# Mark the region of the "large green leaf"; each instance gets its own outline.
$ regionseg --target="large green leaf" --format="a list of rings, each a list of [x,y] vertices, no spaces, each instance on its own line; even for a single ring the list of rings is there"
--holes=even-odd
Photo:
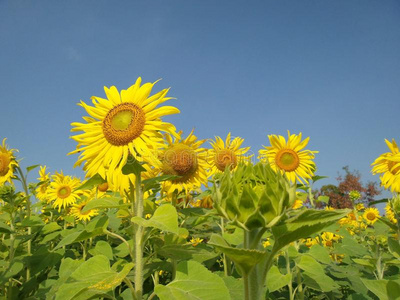
[[[124,204],[122,203],[122,199],[118,197],[105,197],[103,198],[95,199],[88,202],[82,210],[81,212],[84,213],[89,211],[90,210],[94,209],[115,208],[119,208],[124,206],[128,206],[130,204]]]
[[[76,231],[76,229],[73,229],[69,231],[70,233],[63,238],[60,242],[54,249],[55,250],[56,250],[62,247],[70,244],[88,239],[99,235],[102,235],[105,228],[107,228],[108,222],[108,218],[107,216],[103,216],[94,219],[86,226],[84,230],[80,230]]]
[[[177,212],[175,207],[169,204],[165,204],[158,207],[154,213],[154,215],[148,220],[138,217],[133,217],[131,221],[135,223],[145,227],[152,227],[157,228],[163,231],[171,232],[177,234],[179,233],[178,222],[178,217]]]
[[[270,293],[280,289],[290,283],[292,278],[291,273],[286,274],[282,275],[279,270],[276,266],[272,266],[269,271],[267,277],[267,281],[266,283],[268,290]]]
[[[324,292],[328,292],[338,288],[338,286],[333,279],[326,275],[323,268],[320,263],[319,263],[312,257],[308,255],[303,255],[300,260],[297,266],[304,271],[302,275],[305,281],[306,285],[314,289],[319,290]]]
[[[295,216],[286,220],[283,224],[272,227],[272,231],[275,238],[274,250],[277,251],[292,242],[300,239],[309,237],[311,235],[321,231],[326,227],[327,227],[348,214],[349,210],[341,210],[329,211],[309,209],[301,211]]]
[[[244,293],[244,286],[243,279],[239,278],[235,278],[231,276],[223,276],[222,279],[224,280],[225,284],[228,288],[231,299],[232,300],[242,300],[245,298]]]
[[[124,266],[121,272],[118,273],[110,268],[109,261],[107,257],[103,255],[97,255],[78,265],[69,261],[68,265],[61,270],[60,267],[60,278],[63,282],[59,287],[55,296],[55,300],[88,299],[94,296],[103,294],[121,284],[122,281],[127,275],[134,265],[130,262]],[[72,270],[73,266],[77,266],[76,269]]]
[[[381,300],[396,300],[400,299],[400,285],[398,282],[390,280],[375,280],[361,279],[365,286]]]
[[[94,248],[89,250],[89,253],[94,256],[99,255],[105,255],[108,259],[112,260],[113,258],[113,253],[112,248],[108,242],[101,240],[97,242],[95,247]]]
[[[217,275],[212,273],[198,262],[190,261],[185,261],[178,264],[175,280],[165,286],[163,285],[156,285],[155,290],[154,290],[158,297],[162,300],[231,300],[229,292],[223,280]]]
[[[208,243],[228,256],[243,272],[248,274],[256,265],[264,259],[267,254],[268,253],[252,249],[234,248],[229,246],[225,240],[219,235],[213,234],[210,239]]]

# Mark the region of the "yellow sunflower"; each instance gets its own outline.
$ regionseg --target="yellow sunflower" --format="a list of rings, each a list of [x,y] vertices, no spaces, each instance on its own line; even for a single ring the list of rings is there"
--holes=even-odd
[[[61,173],[57,173],[51,177],[53,177],[53,182],[51,182],[47,192],[48,197],[47,198],[49,202],[53,202],[53,207],[58,208],[59,212],[63,208],[70,206],[75,203],[77,199],[81,196],[82,193],[78,191],[74,191],[81,185],[81,181],[77,178],[69,176],[65,176],[61,171]]]
[[[374,208],[366,208],[364,212],[363,217],[365,220],[367,224],[372,225],[377,221],[380,216],[379,213],[378,209]]]
[[[207,180],[208,178],[206,170],[207,166],[206,155],[206,149],[200,147],[206,140],[198,140],[193,131],[184,139],[182,139],[182,132],[180,131],[174,141],[172,136],[167,134],[165,136],[166,143],[164,148],[161,149],[159,157],[162,164],[161,169],[161,173],[164,175],[173,175],[180,176],[180,178],[170,181],[163,182],[163,189],[169,195],[175,192],[179,193],[183,191],[187,193],[201,187],[202,184],[207,185]]]
[[[393,223],[395,224],[397,223],[397,219],[393,210],[391,207],[390,203],[387,203],[385,209],[386,213],[386,217]]]
[[[40,176],[36,179],[43,183],[37,187],[36,190],[36,196],[39,200],[44,201],[48,200],[47,199],[47,190],[49,186],[50,178],[49,173],[46,174],[46,166],[40,166],[39,175]]]
[[[390,188],[392,192],[400,193],[400,154],[399,149],[394,139],[390,143],[386,138],[385,141],[390,150],[390,152],[385,153],[381,155],[371,164],[372,168],[372,172],[374,175],[378,173],[384,175],[380,176],[381,183],[386,189]]]
[[[334,243],[335,242],[339,241],[342,237],[339,235],[335,234],[331,232],[323,232],[321,235],[322,240],[322,244],[326,247],[332,247]]]
[[[316,168],[313,161],[315,153],[319,151],[302,150],[308,145],[309,137],[302,141],[301,140],[302,136],[301,132],[299,135],[291,134],[288,130],[288,141],[282,136],[270,135],[268,136],[271,146],[265,147],[265,149],[259,151],[259,156],[261,160],[267,160],[271,166],[276,171],[280,171],[285,172],[291,182],[295,182],[296,180],[302,183],[304,180],[311,179]]]
[[[231,132],[226,137],[225,144],[221,137],[215,137],[215,141],[210,141],[212,148],[208,153],[208,162],[211,168],[211,173],[214,174],[219,172],[223,172],[229,166],[232,170],[236,168],[239,162],[249,160],[243,155],[249,151],[250,147],[239,148],[245,140],[239,137],[235,137],[232,141],[231,136]]]
[[[87,204],[90,200],[90,198],[88,198],[83,200],[79,203],[75,204],[73,204],[70,210],[70,214],[76,218],[77,220],[84,221],[88,221],[93,217],[99,214],[97,209],[93,209],[86,212],[82,212],[83,209]]]
[[[14,152],[18,151],[17,150],[13,149],[8,149],[7,145],[5,144],[6,140],[6,138],[4,138],[2,144],[1,146],[0,144],[0,185],[2,185],[6,182],[12,183],[11,182],[14,170],[18,165],[18,164],[14,155]]]
[[[119,93],[116,87],[104,88],[108,99],[92,97],[93,106],[88,106],[82,100],[80,104],[91,117],[82,117],[87,123],[72,123],[72,132],[83,131],[83,133],[71,137],[78,143],[76,150],[68,154],[81,153],[75,167],[82,164],[87,176],[91,177],[97,173],[108,180],[110,185],[119,190],[118,181],[113,178],[115,171],[119,176],[122,168],[129,158],[147,161],[154,165],[159,163],[155,152],[163,143],[162,136],[159,131],[167,132],[175,135],[175,128],[172,124],[163,122],[160,117],[168,115],[179,113],[177,108],[169,106],[156,107],[160,104],[170,99],[167,95],[169,88],[150,96],[151,91],[155,83],[146,83],[141,86],[141,78],[138,78],[135,84]]]
[[[303,207],[303,201],[299,199],[296,199],[292,206],[292,209],[297,209]]]

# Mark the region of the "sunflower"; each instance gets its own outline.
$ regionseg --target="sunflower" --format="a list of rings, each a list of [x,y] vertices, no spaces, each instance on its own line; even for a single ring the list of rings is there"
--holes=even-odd
[[[374,175],[378,173],[383,174],[380,178],[382,186],[388,189],[390,188],[392,192],[400,193],[400,154],[399,149],[394,139],[390,142],[385,139],[386,143],[391,152],[384,153],[377,158],[371,165],[372,167],[373,165],[372,172]]]
[[[2,144],[1,146],[0,144],[0,185],[2,185],[6,182],[12,183],[11,182],[14,170],[18,165],[18,164],[14,155],[14,154],[17,150],[12,149],[8,149],[7,145],[5,144],[6,140],[6,138],[4,138]]]
[[[335,234],[331,232],[323,232],[321,235],[322,240],[322,244],[326,247],[332,247],[334,243],[335,242],[339,241],[339,239],[343,238],[339,235]]]
[[[47,190],[49,186],[50,178],[49,173],[46,174],[46,166],[40,166],[39,175],[39,176],[37,179],[40,181],[38,182],[42,182],[36,189],[36,196],[39,200],[44,201],[48,200],[47,199]]]
[[[169,195],[175,192],[179,193],[183,191],[187,193],[201,187],[202,184],[207,185],[207,180],[208,178],[206,170],[207,166],[206,155],[206,149],[200,147],[206,140],[198,140],[193,131],[184,139],[182,139],[182,131],[178,132],[178,136],[173,140],[172,136],[167,134],[165,136],[165,145],[163,149],[161,149],[159,157],[162,164],[160,171],[164,175],[170,175],[181,176],[173,181],[163,181],[163,189]]]
[[[208,162],[211,168],[211,173],[214,174],[220,172],[224,172],[227,167],[231,168],[232,170],[236,168],[239,162],[249,160],[243,155],[249,151],[250,147],[240,148],[245,139],[239,137],[235,137],[232,141],[231,136],[229,132],[224,142],[221,137],[216,136],[215,141],[211,140],[210,142],[212,149],[208,153]]]
[[[259,151],[259,157],[263,160],[267,160],[271,166],[276,171],[280,171],[285,172],[289,179],[293,183],[297,180],[302,183],[302,180],[311,179],[316,168],[313,161],[315,153],[318,153],[318,151],[303,150],[308,143],[309,137],[302,141],[301,142],[302,132],[298,135],[292,134],[288,131],[288,139],[287,143],[283,136],[270,135],[268,136],[271,146],[265,147],[265,149]]]
[[[86,212],[82,212],[83,209],[87,204],[90,200],[89,199],[91,198],[86,198],[79,203],[75,204],[72,205],[70,212],[70,214],[76,218],[77,220],[84,221],[88,221],[93,217],[97,215],[98,215],[98,210],[94,209],[92,209]]]
[[[82,100],[80,104],[91,117],[82,117],[87,123],[72,123],[72,132],[81,131],[84,132],[72,137],[78,144],[76,149],[68,154],[81,153],[75,166],[82,164],[87,176],[91,177],[97,173],[108,180],[113,189],[120,189],[118,182],[113,173],[117,172],[116,177],[120,177],[122,168],[130,158],[148,161],[153,165],[159,163],[154,152],[162,145],[162,136],[159,131],[163,131],[176,135],[175,128],[172,124],[163,122],[160,118],[167,115],[179,113],[179,109],[169,106],[155,107],[172,98],[166,97],[169,89],[165,89],[149,97],[155,83],[146,83],[141,86],[141,78],[138,78],[135,84],[119,93],[116,87],[104,88],[107,98],[92,97],[93,106],[88,106]]]
[[[374,208],[367,208],[364,213],[363,216],[363,217],[367,223],[367,224],[372,225],[377,221],[380,216],[379,213],[378,209]]]
[[[63,208],[70,206],[76,202],[76,199],[80,197],[82,193],[75,191],[81,184],[80,180],[77,178],[69,176],[65,176],[61,171],[61,173],[57,173],[51,177],[53,177],[53,182],[51,182],[49,188],[47,192],[48,197],[47,198],[49,202],[53,201],[53,207],[58,208],[59,212]]]
[[[387,203],[385,209],[386,213],[386,217],[393,223],[395,224],[397,223],[397,219],[393,210],[391,207],[390,203]]]
[[[292,206],[292,209],[297,209],[303,207],[303,201],[299,199],[296,199]]]

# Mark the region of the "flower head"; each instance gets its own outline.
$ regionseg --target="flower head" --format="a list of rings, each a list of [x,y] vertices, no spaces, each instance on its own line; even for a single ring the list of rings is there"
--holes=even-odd
[[[302,150],[308,145],[309,137],[302,141],[301,142],[302,136],[301,132],[299,135],[291,134],[288,130],[288,141],[282,136],[270,135],[268,136],[271,146],[265,147],[265,149],[259,151],[259,155],[261,159],[266,159],[274,170],[277,171],[285,172],[291,182],[295,182],[297,181],[302,182],[312,177],[316,168],[313,161],[315,153],[319,151]]]
[[[14,152],[18,151],[17,150],[11,149],[9,149],[5,143],[6,142],[6,138],[4,138],[2,144],[1,146],[0,144],[0,185],[2,185],[6,182],[7,182],[11,183],[12,175],[13,177],[14,170],[18,165],[18,164],[14,155]]]

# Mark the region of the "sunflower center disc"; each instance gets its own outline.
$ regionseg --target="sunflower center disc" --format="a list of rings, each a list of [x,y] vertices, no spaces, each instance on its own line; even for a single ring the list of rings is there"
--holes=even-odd
[[[68,197],[71,193],[71,188],[67,186],[64,186],[59,189],[57,194],[59,198],[64,199]]]
[[[393,167],[398,163],[393,161],[388,161],[388,168],[390,172],[394,175],[396,175],[400,170],[400,166],[397,167],[393,169]]]
[[[103,132],[105,137],[110,144],[117,146],[127,145],[128,144],[135,139],[140,136],[144,128],[145,122],[145,114],[141,108],[136,105],[132,103],[122,103],[110,110],[104,119],[102,125]]]
[[[218,151],[215,156],[215,164],[220,171],[225,171],[226,167],[231,167],[232,169],[236,167],[237,163],[237,158],[233,151],[228,149],[223,149],[225,150]]]
[[[9,170],[9,166],[10,160],[8,156],[9,155],[3,154],[5,153],[0,153],[0,176],[3,176],[7,174]]]
[[[183,176],[177,181],[184,181],[196,172],[198,165],[196,154],[194,150],[188,146],[181,144],[176,144],[169,148],[165,153],[163,160],[163,168],[164,174]]]
[[[282,169],[289,172],[292,171],[296,170],[299,165],[299,159],[298,154],[294,151],[290,149],[282,149],[277,153],[276,158],[276,163],[280,169]]]
[[[367,219],[371,221],[375,220],[376,217],[374,213],[370,212],[367,214]]]

